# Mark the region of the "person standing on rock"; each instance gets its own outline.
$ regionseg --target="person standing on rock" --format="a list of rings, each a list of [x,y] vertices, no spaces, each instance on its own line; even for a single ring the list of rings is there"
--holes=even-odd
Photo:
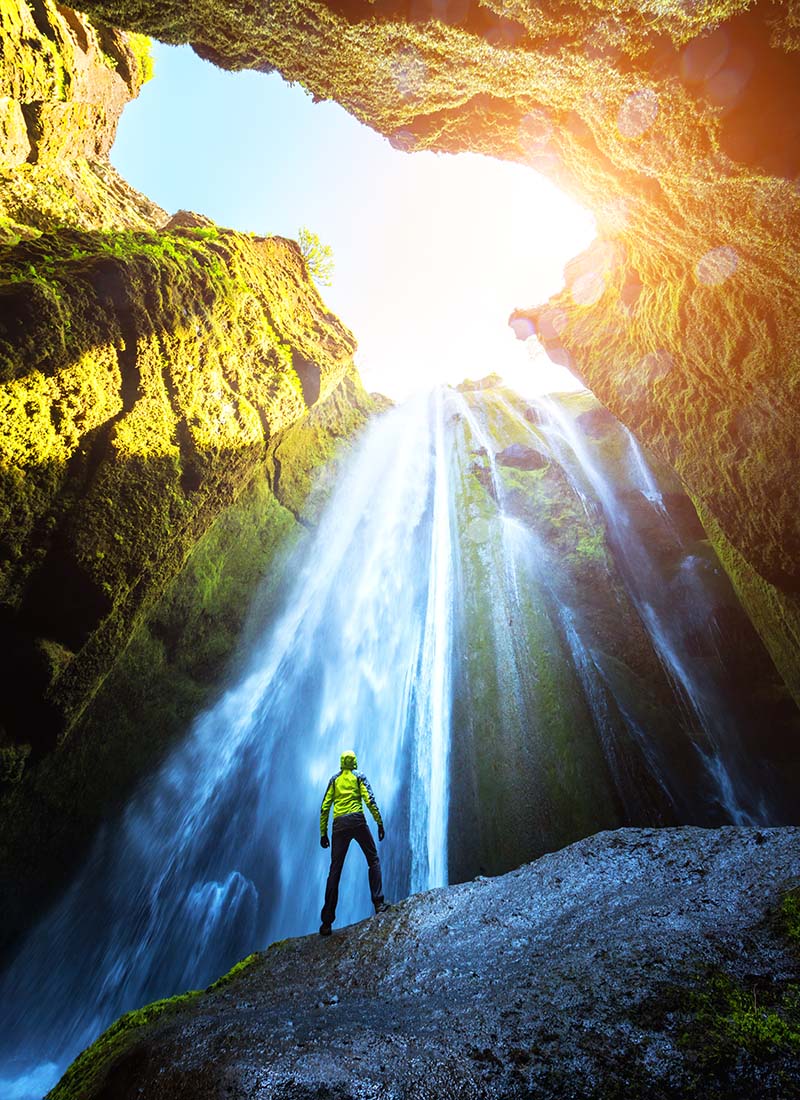
[[[368,807],[378,827],[378,840],[383,841],[385,833],[381,816],[371,788],[365,776],[357,771],[357,760],[355,752],[347,750],[340,755],[340,771],[330,779],[323,798],[320,817],[320,843],[323,848],[331,847],[331,860],[321,918],[320,935],[330,935],[335,916],[340,878],[344,862],[351,840],[355,839],[360,846],[367,861],[371,895],[376,914],[388,908],[384,902],[380,862],[375,844],[362,809],[362,798]],[[331,805],[333,810],[332,846],[328,836],[328,822]]]

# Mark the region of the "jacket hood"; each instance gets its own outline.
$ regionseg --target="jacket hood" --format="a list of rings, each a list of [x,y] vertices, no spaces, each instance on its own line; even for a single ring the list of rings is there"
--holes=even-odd
[[[340,767],[344,770],[355,770],[357,767],[357,760],[356,753],[351,750],[344,750],[340,757]]]

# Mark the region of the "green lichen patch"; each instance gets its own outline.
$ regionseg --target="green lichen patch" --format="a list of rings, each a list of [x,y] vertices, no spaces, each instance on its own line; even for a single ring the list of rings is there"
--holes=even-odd
[[[241,976],[244,972],[257,963],[262,960],[264,956],[264,952],[254,952],[237,963],[224,975],[219,978],[207,988],[206,993],[211,993],[216,992]],[[279,945],[273,943],[268,950]]]
[[[72,1063],[55,1088],[48,1093],[46,1100],[78,1100],[81,1096],[94,1094],[102,1086],[103,1078],[111,1066],[127,1052],[146,1037],[150,1029],[170,1016],[180,1012],[201,995],[201,991],[192,991],[161,1000],[123,1015]]]
[[[800,984],[753,980],[751,984],[744,984],[719,971],[706,974],[690,997],[692,1019],[680,1036],[682,1049],[692,1052],[693,1060],[700,1070],[723,1066],[734,1066],[742,1056],[754,1062],[784,1055],[800,1055]]]
[[[794,945],[796,949],[800,950],[800,885],[786,892],[782,899],[779,912],[783,932]]]

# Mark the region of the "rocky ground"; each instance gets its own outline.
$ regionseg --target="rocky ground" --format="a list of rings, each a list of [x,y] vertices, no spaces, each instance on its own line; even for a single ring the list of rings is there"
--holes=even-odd
[[[338,930],[327,940],[314,935],[275,943],[205,992],[190,994],[126,1016],[74,1063],[51,1097],[165,1100],[215,1098],[337,1099],[453,1098],[703,1098],[792,1100],[800,1090],[800,829],[684,828],[661,830],[628,829],[602,833],[496,879],[484,879],[407,898],[381,916]]]

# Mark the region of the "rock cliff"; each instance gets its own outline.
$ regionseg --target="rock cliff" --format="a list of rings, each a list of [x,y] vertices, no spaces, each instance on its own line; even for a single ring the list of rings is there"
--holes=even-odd
[[[123,107],[135,96],[152,71],[148,39],[141,35],[125,34],[97,24],[69,8],[46,0],[30,4],[13,0],[4,0],[0,10],[0,241],[3,245],[44,229],[67,225],[87,229],[140,229],[162,224],[167,216],[163,210],[128,185],[110,165],[108,156]]]
[[[2,592],[6,610],[3,632],[17,682],[26,680],[30,694],[4,699],[2,724],[16,741],[32,730],[34,748],[45,750],[70,727],[128,638],[135,616],[184,561],[188,550],[216,516],[245,487],[266,455],[266,444],[327,396],[352,368],[353,338],[325,308],[308,277],[297,245],[278,239],[257,239],[213,228],[182,228],[114,235],[63,229],[18,244],[3,255],[3,316],[0,338],[5,434]],[[31,699],[41,699],[41,713],[31,714]]]
[[[187,6],[176,0],[84,0],[83,8],[99,18],[174,42],[190,41],[199,54],[229,68],[276,68],[321,98],[333,98],[404,149],[470,150],[524,162],[549,175],[596,212],[600,236],[593,247],[569,266],[564,291],[545,306],[517,313],[514,324],[521,337],[537,333],[553,357],[569,366],[624,423],[675,468],[694,499],[771,652],[796,694],[800,694],[800,533],[794,472],[797,466],[798,280],[800,75],[800,20],[796,4],[726,0],[720,3],[656,4],[641,0],[535,4],[522,0],[410,4],[384,0],[313,0],[266,6],[230,0]]]
[[[122,181],[107,161],[120,113],[149,74],[148,40],[112,30],[49,0],[0,4],[0,174],[0,603],[0,635],[8,684],[0,705],[0,880],[7,895],[2,940],[19,926],[31,897],[57,886],[91,829],[159,755],[219,684],[252,598],[287,542],[315,515],[310,492],[320,469],[377,407],[362,389],[353,365],[354,337],[324,306],[295,242],[235,233],[187,211],[171,217]],[[213,544],[226,546],[225,561],[213,561]]]
[[[636,1096],[637,1100],[750,1097],[784,1100],[799,1096],[797,1070],[800,1063],[798,829],[682,829],[604,832],[505,875],[413,896],[374,919],[339,930],[328,940],[313,936],[280,942],[244,961],[211,988],[157,1003],[121,1018],[71,1066],[49,1100],[197,1100],[202,1097],[335,1098],[342,1100],[418,1097],[599,1100]]]
[[[495,874],[604,828],[626,825],[722,824],[769,807],[766,818],[748,817],[774,824],[796,824],[800,714],[741,605],[675,473],[642,452],[614,416],[587,391],[525,401],[493,378],[458,386],[464,398],[452,429],[459,460],[455,487],[459,585],[456,617],[451,762],[450,881],[464,881],[479,872]],[[714,744],[722,754],[737,808],[704,782],[701,746]]]

